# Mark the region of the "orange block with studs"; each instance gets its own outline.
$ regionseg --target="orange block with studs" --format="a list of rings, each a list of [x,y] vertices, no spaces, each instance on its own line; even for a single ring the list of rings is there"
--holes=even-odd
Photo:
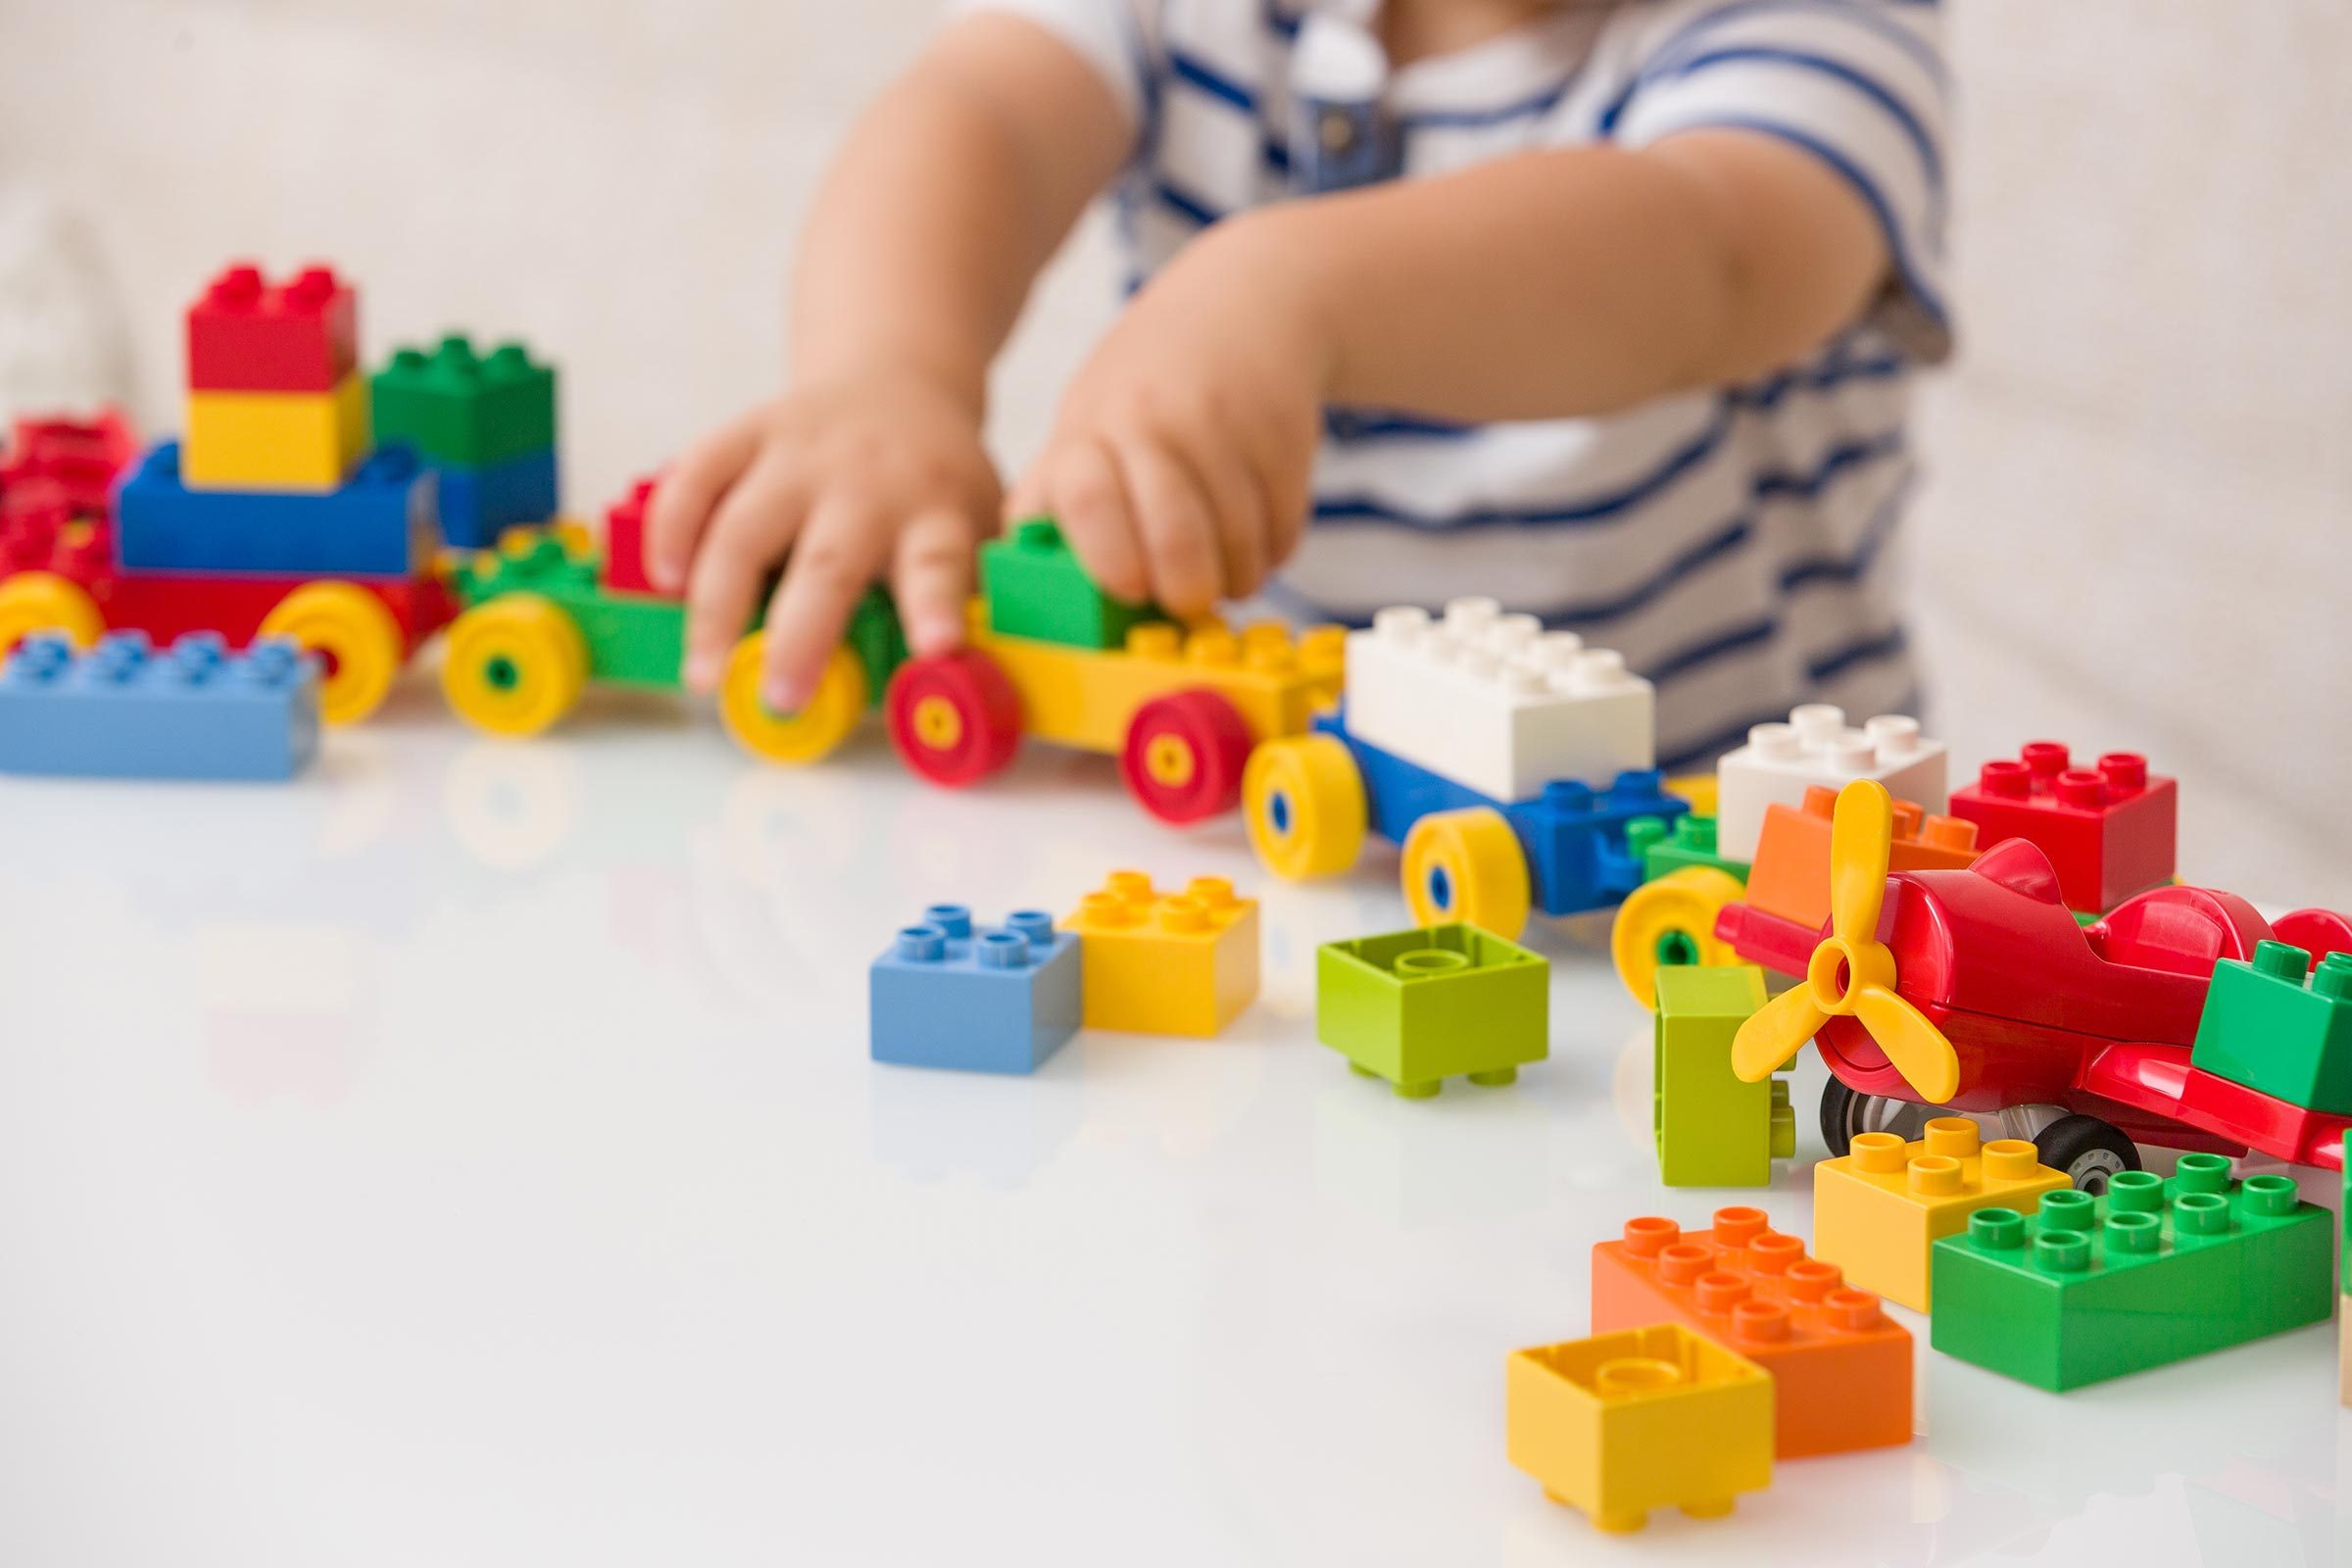
[[[1775,1380],[1776,1456],[1786,1458],[1909,1443],[1912,1437],[1913,1343],[1909,1333],[1886,1316],[1877,1296],[1845,1287],[1839,1268],[1809,1258],[1800,1239],[1772,1231],[1762,1209],[1737,1205],[1715,1211],[1713,1229],[1685,1234],[1671,1219],[1644,1216],[1627,1222],[1622,1240],[1596,1244],[1592,1259],[1592,1322],[1595,1335],[1660,1322],[1679,1322],[1769,1371]]]
[[[1836,792],[1825,787],[1808,788],[1802,807],[1769,806],[1742,900],[1750,906],[1809,926],[1822,926],[1830,917],[1830,844]],[[1975,824],[1957,817],[1927,814],[1917,804],[1896,799],[1893,805],[1893,836],[1889,857],[1889,871],[1966,868],[1980,854]]]
[[[1255,998],[1259,984],[1258,901],[1237,897],[1229,880],[1217,877],[1195,877],[1180,894],[1158,892],[1145,872],[1116,871],[1060,925],[1083,942],[1083,1022],[1087,1028],[1203,1037],[1216,1035]]]

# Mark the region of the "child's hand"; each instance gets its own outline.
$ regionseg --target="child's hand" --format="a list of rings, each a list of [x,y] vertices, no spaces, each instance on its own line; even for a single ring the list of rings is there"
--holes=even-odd
[[[961,642],[976,541],[995,526],[1001,487],[970,408],[918,373],[887,372],[810,384],[750,413],[690,449],[657,486],[648,526],[649,574],[659,589],[686,592],[688,620],[684,681],[693,691],[712,690],[751,619],[760,589],[780,563],[790,562],[768,611],[761,701],[782,711],[807,702],[863,589],[887,569],[911,647],[917,655],[946,651]]]
[[[1190,616],[1255,590],[1297,545],[1304,525],[1329,361],[1311,300],[1287,285],[1253,220],[1236,220],[1195,242],[1139,295],[1068,386],[1052,438],[1016,485],[1007,510],[1012,515],[1053,514],[1097,583],[1119,598],[1155,601],[1174,615]]]

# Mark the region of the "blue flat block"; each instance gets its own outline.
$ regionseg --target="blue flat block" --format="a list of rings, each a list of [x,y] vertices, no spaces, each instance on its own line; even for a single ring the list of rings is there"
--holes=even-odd
[[[315,757],[318,741],[318,665],[288,639],[266,639],[232,657],[218,634],[193,634],[156,654],[141,633],[118,633],[81,655],[63,637],[39,634],[23,641],[0,673],[0,772],[36,775],[188,780],[282,780],[292,778]]]
[[[875,960],[870,970],[871,1056],[876,1061],[916,1066],[1013,1074],[1031,1073],[1075,1033],[1081,1018],[1081,957],[1078,938],[1055,929],[1049,913],[1017,911],[1000,928],[975,929],[966,906],[941,904],[928,908],[922,922],[902,931],[891,949]]]
[[[512,526],[545,523],[555,515],[559,506],[557,459],[554,449],[476,468],[445,464],[432,466],[439,482],[438,508],[442,533],[450,545],[469,549],[493,548],[500,533]]]
[[[1627,825],[1642,816],[1672,821],[1690,810],[1689,803],[1662,790],[1662,775],[1654,770],[1628,771],[1601,790],[1574,781],[1549,782],[1535,800],[1507,804],[1437,775],[1359,739],[1347,731],[1344,710],[1316,715],[1313,727],[1344,740],[1355,760],[1365,792],[1369,826],[1400,845],[1418,820],[1435,812],[1485,807],[1501,814],[1513,829],[1527,859],[1534,905],[1554,917],[1609,906],[1621,901],[1645,878],[1642,860],[1627,844]]]
[[[427,570],[438,548],[433,478],[408,448],[385,448],[370,455],[341,489],[323,494],[191,489],[180,480],[178,443],[166,442],[149,451],[118,486],[115,499],[115,559],[126,570],[371,577],[411,576]]]

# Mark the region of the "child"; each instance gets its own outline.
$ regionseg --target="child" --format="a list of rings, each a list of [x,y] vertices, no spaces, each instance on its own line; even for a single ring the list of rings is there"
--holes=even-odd
[[[1255,591],[1301,615],[1358,620],[1378,606],[1479,592],[1617,650],[1658,685],[1660,763],[1696,765],[1801,700],[1877,712],[1916,701],[1886,549],[1911,474],[1902,437],[1909,370],[1949,352],[1940,292],[1944,86],[1934,0],[960,0],[959,16],[855,127],[810,217],[797,280],[791,391],[695,446],[660,489],[649,530],[655,581],[689,595],[688,683],[708,690],[770,572],[792,552],[770,610],[765,700],[783,710],[803,701],[865,581],[889,577],[917,655],[958,642],[975,543],[1004,514],[1053,514],[1103,587],[1188,616]],[[987,371],[1034,279],[1089,200],[1114,182],[1138,292],[1067,388],[1053,435],[1005,495],[980,441]]]

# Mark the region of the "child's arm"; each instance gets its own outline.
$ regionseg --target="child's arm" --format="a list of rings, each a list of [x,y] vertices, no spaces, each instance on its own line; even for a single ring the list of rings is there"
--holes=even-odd
[[[1126,114],[1096,71],[1067,46],[1028,21],[984,13],[952,25],[854,127],[807,222],[794,295],[790,390],[689,449],[658,488],[650,521],[650,570],[657,585],[688,596],[687,684],[700,691],[713,687],[769,573],[790,550],[789,567],[771,605],[762,697],[779,710],[804,702],[865,584],[887,568],[915,651],[936,652],[960,640],[975,538],[998,521],[998,479],[980,442],[987,371],[1034,280],[1088,201],[1115,172],[1131,137]]]
[[[1445,175],[1256,211],[1219,224],[1182,253],[1140,296],[1070,387],[1054,439],[1016,488],[1024,508],[1055,512],[1087,564],[1113,593],[1154,597],[1180,614],[1204,609],[1221,593],[1244,592],[1295,543],[1325,403],[1363,404],[1465,420],[1592,416],[1675,391],[1735,382],[1790,362],[1855,318],[1888,275],[1888,242],[1864,198],[1825,163],[1774,137],[1713,128],[1675,135],[1640,151],[1600,145],[1532,153]]]

